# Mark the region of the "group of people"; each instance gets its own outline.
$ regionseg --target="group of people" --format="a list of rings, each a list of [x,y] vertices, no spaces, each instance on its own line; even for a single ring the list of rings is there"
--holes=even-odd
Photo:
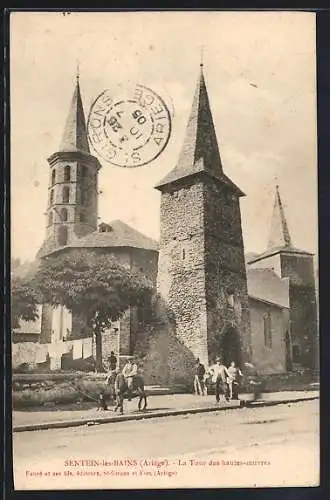
[[[210,366],[208,370],[205,369],[204,365],[200,362],[199,357],[196,361],[194,377],[194,391],[196,395],[207,395],[207,390],[210,383],[215,384],[215,391],[216,401],[219,402],[222,394],[226,401],[232,399],[238,399],[239,382],[243,375],[241,371],[233,360],[227,368],[219,356],[218,356],[214,365]]]
[[[128,398],[130,401],[132,395],[134,378],[138,373],[138,364],[136,359],[128,358],[121,372],[126,382],[128,390]],[[107,379],[108,381],[112,379],[112,377],[119,373],[119,367],[117,368],[117,358],[112,350],[110,356],[108,360],[109,368]]]
[[[208,387],[214,383],[216,401],[219,402],[221,394],[227,401],[234,399],[238,399],[238,392],[240,380],[244,376],[239,368],[233,360],[227,368],[219,355],[216,359],[215,364],[210,366],[207,371],[198,357],[196,361],[194,375],[194,391],[196,395],[207,395]],[[134,378],[137,376],[139,371],[137,359],[128,358],[123,368],[120,373],[124,378],[127,385],[128,393],[128,399],[130,400],[132,395]],[[113,351],[111,351],[108,361],[109,369],[107,380],[111,380],[115,381],[116,377],[119,372],[118,361]]]

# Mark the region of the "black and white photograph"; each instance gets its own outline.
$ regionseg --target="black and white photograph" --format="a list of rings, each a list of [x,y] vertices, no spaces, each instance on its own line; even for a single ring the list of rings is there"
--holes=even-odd
[[[312,12],[266,11],[10,12],[10,152],[12,445],[15,490],[87,490],[206,488],[304,487],[319,486],[319,352],[316,73],[316,18]]]

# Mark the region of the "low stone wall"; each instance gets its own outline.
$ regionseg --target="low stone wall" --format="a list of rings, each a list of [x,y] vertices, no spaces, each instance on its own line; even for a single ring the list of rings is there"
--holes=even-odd
[[[13,374],[12,391],[12,404],[14,410],[37,407],[48,406],[56,406],[67,403],[73,403],[85,401],[94,401],[96,405],[96,400],[101,390],[107,388],[104,374],[82,373],[62,373],[35,373]]]
[[[319,380],[319,376],[317,372],[309,371],[297,371],[293,372],[289,372],[280,374],[264,375],[261,377],[263,382],[264,390],[266,392],[291,391],[297,391],[312,390],[318,388]]]

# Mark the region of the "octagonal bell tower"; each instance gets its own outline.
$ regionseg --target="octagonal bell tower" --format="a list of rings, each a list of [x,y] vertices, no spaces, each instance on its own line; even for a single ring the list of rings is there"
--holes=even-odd
[[[98,172],[101,166],[97,158],[90,153],[87,133],[85,116],[82,103],[79,80],[77,75],[76,84],[59,150],[51,155],[48,159],[49,167],[50,165],[47,208],[46,237],[38,256],[43,256],[60,247],[66,246],[76,239],[96,230],[97,226],[97,214]]]

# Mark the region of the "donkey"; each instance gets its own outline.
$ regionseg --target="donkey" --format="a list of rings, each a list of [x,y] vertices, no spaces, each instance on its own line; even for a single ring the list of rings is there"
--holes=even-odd
[[[115,413],[119,409],[121,414],[123,414],[123,404],[125,396],[128,394],[128,386],[125,378],[122,373],[118,373],[114,375],[116,376],[110,378],[109,382],[111,389],[112,394],[114,394],[116,401],[116,405],[114,409]],[[135,375],[133,379],[133,398],[135,395],[139,396],[138,409],[140,411],[145,411],[147,407],[147,397],[145,392],[144,381],[142,375]]]

